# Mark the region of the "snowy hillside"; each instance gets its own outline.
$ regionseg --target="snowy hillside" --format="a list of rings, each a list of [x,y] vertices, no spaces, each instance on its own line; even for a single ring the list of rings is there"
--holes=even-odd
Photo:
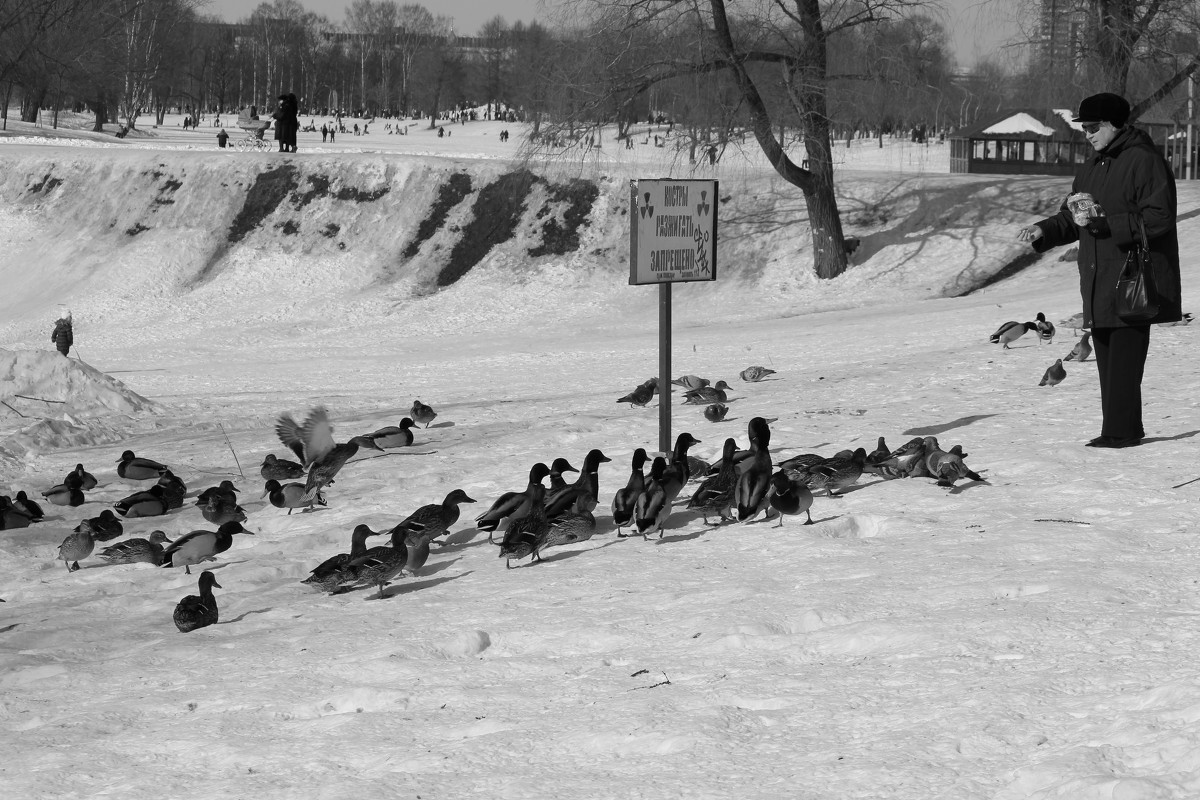
[[[674,393],[673,428],[702,440],[692,453],[712,461],[728,436],[745,446],[749,419],[769,416],[776,459],[936,435],[945,448],[960,442],[985,483],[863,478],[843,499],[816,498],[811,527],[794,518],[715,527],[678,505],[661,539],[617,538],[608,508],[637,448],[656,449],[658,410],[614,402],[657,371],[657,292],[627,285],[627,179],[685,172],[642,151],[576,163],[514,162],[480,123],[444,140],[416,135],[302,147],[298,155],[224,153],[178,132],[117,147],[0,139],[0,372],[13,362],[0,399],[27,394],[0,417],[2,493],[46,491],[80,462],[100,480],[81,507],[45,505],[46,521],[0,533],[0,787],[11,797],[182,797],[797,798],[1157,800],[1200,796],[1200,700],[1196,450],[1195,325],[1155,328],[1145,384],[1147,444],[1120,452],[1082,447],[1100,428],[1094,362],[1070,363],[1059,387],[1037,387],[1044,370],[1076,341],[1067,324],[1049,346],[1023,336],[1006,352],[986,339],[999,323],[1043,313],[1058,324],[1078,312],[1076,268],[1053,251],[1012,278],[964,295],[1024,253],[1015,231],[1058,203],[1069,181],[952,176],[929,161],[901,172],[901,150],[852,149],[839,174],[847,231],[863,237],[853,270],[829,283],[812,279],[802,200],[750,158],[716,165],[723,197],[719,281],[676,286],[673,370],[730,382],[729,417],[714,424]],[[147,484],[116,476],[123,449],[167,463],[189,486],[189,500],[165,516],[126,520],[124,538],[212,529],[191,498],[224,479],[235,481],[250,531],[212,562],[221,623],[184,635],[171,622],[176,601],[197,591],[197,574],[143,564],[109,566],[92,554],[71,574],[54,554],[73,527]],[[595,537],[509,568],[471,521],[505,491],[523,489],[530,466],[562,456],[578,468],[592,447],[604,451]],[[328,406],[338,441],[400,422],[418,398],[439,414],[409,448],[356,456],[326,491],[327,509],[290,515],[262,499],[262,458],[287,453],[272,430],[278,415]],[[320,560],[346,550],[356,524],[382,531],[458,487],[475,500],[415,577],[331,597],[299,583]],[[1180,185],[1185,311],[1198,280],[1200,189]],[[48,337],[63,304],[73,312],[79,361],[64,367]],[[569,210],[590,195],[576,181],[597,187],[575,244],[561,248]],[[512,230],[472,262],[466,247],[507,218]],[[502,183],[522,205],[488,202],[488,186]],[[753,363],[777,370],[761,384],[737,379]],[[471,261],[452,282],[438,277]]]

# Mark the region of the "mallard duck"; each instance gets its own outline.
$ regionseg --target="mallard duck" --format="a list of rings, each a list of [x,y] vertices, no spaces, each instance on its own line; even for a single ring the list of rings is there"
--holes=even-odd
[[[97,479],[90,473],[86,471],[81,463],[78,462],[73,472],[79,479],[79,488],[85,491],[89,491],[95,488],[98,484]]]
[[[1004,349],[1010,349],[1009,344],[1022,336],[1028,331],[1037,330],[1037,325],[1033,322],[1026,322],[1022,323],[1014,321],[1010,321],[1002,324],[990,338],[991,343],[998,343],[1002,344]]]
[[[553,494],[566,488],[568,484],[563,476],[564,473],[571,472],[578,473],[579,470],[570,465],[569,461],[561,456],[553,460],[550,466],[550,471],[549,475],[550,481],[549,494]]]
[[[768,423],[761,417],[754,417],[749,421],[748,430],[752,454],[745,469],[739,475],[735,489],[734,498],[738,520],[744,522],[756,516],[767,507],[771,477],[773,469],[769,448],[771,434]]]
[[[714,403],[725,403],[729,399],[726,391],[730,388],[724,380],[718,380],[714,386],[703,387],[687,391],[684,396],[684,404],[703,405]]]
[[[443,535],[458,521],[460,514],[460,504],[477,502],[459,488],[448,493],[440,504],[430,504],[418,508],[395,527],[404,529],[406,547],[415,548],[423,544],[427,545],[438,537]]]
[[[596,520],[590,511],[568,511],[549,523],[549,527],[541,550],[557,546],[582,542],[591,538],[596,530]]]
[[[31,521],[38,522],[44,518],[44,514],[39,504],[31,499],[24,490],[19,490],[12,502],[12,507],[24,514],[30,517]]]
[[[777,527],[782,527],[784,516],[796,515],[803,512],[807,517],[806,525],[813,524],[810,509],[813,503],[813,495],[810,489],[804,483],[794,480],[783,470],[779,470],[771,477],[771,490],[768,498],[769,506],[779,512],[779,523]]]
[[[1081,362],[1085,361],[1092,352],[1092,347],[1090,343],[1090,339],[1091,335],[1090,331],[1084,331],[1083,335],[1063,361],[1077,361]]]
[[[1054,386],[1062,382],[1066,376],[1066,372],[1063,366],[1063,359],[1059,358],[1053,364],[1046,369],[1038,386]]]
[[[545,497],[545,488],[540,482],[532,485],[527,492],[529,496],[529,511],[524,517],[512,521],[505,533],[500,549],[499,557],[506,558],[506,567],[511,568],[511,560],[532,556],[534,561],[540,561],[540,550],[544,545],[549,532],[550,522],[545,513],[544,505]]]
[[[681,432],[677,437],[662,480],[667,502],[673,503],[684,487],[694,474],[692,460],[687,451],[693,446],[702,442],[688,432]],[[702,462],[704,467],[707,472],[707,464]]]
[[[743,381],[750,382],[758,382],[770,375],[775,374],[775,370],[760,366],[751,366],[739,372],[739,376]]]
[[[290,460],[277,458],[274,454],[267,454],[260,468],[260,474],[264,481],[276,480],[280,482],[297,479],[304,476],[305,472],[303,465]]]
[[[837,456],[809,469],[807,485],[811,489],[825,489],[828,497],[840,497],[842,492],[857,481],[863,473],[866,457],[866,449],[859,447],[849,457]]]
[[[218,486],[206,488],[197,495],[195,502],[196,506],[201,507],[209,503],[215,497],[221,498],[223,502],[231,502],[236,504],[238,491],[232,481],[227,479],[220,482]]]
[[[723,421],[727,415],[729,410],[728,406],[722,403],[715,403],[707,406],[704,411],[705,418],[711,422],[717,423]]]
[[[530,470],[526,489],[520,492],[506,492],[495,501],[488,510],[476,518],[476,528],[489,532],[489,543],[494,541],[492,534],[506,518],[510,521],[521,518],[528,513],[530,501],[530,490],[535,484],[540,486],[549,473],[549,467],[539,461]]]
[[[276,432],[283,444],[296,453],[308,470],[306,491],[320,502],[322,489],[333,482],[335,477],[347,461],[355,455],[360,448],[383,450],[367,436],[355,436],[346,443],[336,444],[333,439],[333,431],[325,407],[315,407],[300,426],[290,414],[283,414],[277,421]]]
[[[81,487],[82,479],[73,472],[67,474],[64,482],[41,493],[48,502],[55,505],[76,507],[85,503],[84,493]]]
[[[117,464],[117,472],[120,477],[127,480],[157,480],[168,467],[151,459],[136,456],[132,450],[125,450]]]
[[[737,483],[737,472],[733,457],[737,448],[736,441],[732,438],[726,438],[722,451],[721,468],[717,475],[707,478],[695,491],[688,503],[687,508],[700,511],[706,524],[710,515],[719,515],[723,521],[731,520],[729,509],[732,503]]]
[[[114,508],[124,517],[132,518],[156,516],[165,514],[168,509],[165,491],[163,485],[155,484],[146,490],[137,492],[126,497],[114,504]]]
[[[99,553],[99,557],[111,564],[149,563],[158,566],[163,556],[163,543],[171,543],[162,530],[155,530],[150,535],[149,539],[139,538],[132,538],[107,547]]]
[[[431,406],[425,404],[418,400],[414,400],[413,404],[410,410],[410,417],[415,423],[422,424],[424,428],[428,428],[429,424],[437,417],[437,414]]]
[[[414,436],[411,430],[414,424],[414,419],[405,416],[397,426],[386,426],[369,435],[378,447],[385,449],[407,447],[413,444]]]
[[[158,483],[162,487],[168,510],[176,509],[183,507],[187,489],[186,483],[171,471],[167,469],[160,477]]]
[[[633,407],[644,407],[654,398],[654,388],[645,384],[642,384],[629,393],[617,399],[616,403],[629,403]]]
[[[200,506],[202,516],[208,522],[218,526],[228,522],[244,522],[248,519],[245,510],[238,504],[233,496],[225,494],[214,494],[209,496],[207,502]],[[324,502],[318,498],[314,498],[312,502]]]
[[[931,476],[937,478],[938,486],[953,487],[956,481],[964,478],[973,481],[983,481],[982,477],[967,467],[961,456],[951,452],[942,451],[936,438],[931,436],[924,439],[925,459],[926,468]]]
[[[14,506],[11,499],[7,496],[0,496],[0,530],[9,530],[28,527],[33,521],[29,515]]]
[[[290,515],[294,509],[299,508],[305,509],[302,513],[310,512],[316,504],[325,505],[324,501],[319,501],[314,497],[309,496],[304,484],[298,483],[290,483],[281,485],[279,481],[272,479],[265,482],[263,497],[267,497],[273,507],[289,509],[286,514]]]
[[[407,532],[398,526],[391,531],[391,546],[372,548],[358,558],[351,561],[342,571],[343,579],[333,592],[341,593],[373,585],[377,586],[382,597],[384,586],[403,573],[409,558],[408,549],[404,541]]]
[[[91,530],[94,539],[99,542],[106,542],[120,537],[123,533],[123,525],[119,518],[109,509],[103,509],[97,517],[84,520],[79,523],[74,530],[79,533],[86,528]]]
[[[1040,312],[1036,316],[1036,320],[1035,324],[1039,339],[1039,341],[1046,343],[1051,343],[1056,332],[1054,324],[1047,320],[1044,313]]]
[[[218,609],[213,592],[213,588],[222,588],[211,571],[205,570],[200,574],[198,582],[199,595],[189,595],[180,600],[173,613],[173,620],[179,631],[184,633],[218,623]]]
[[[613,498],[611,506],[613,521],[617,529],[618,537],[623,536],[621,529],[632,524],[638,498],[644,490],[645,486],[644,465],[649,459],[647,451],[643,448],[637,448],[634,452],[631,463],[631,472],[626,486],[616,492]]]
[[[75,571],[80,568],[78,562],[87,558],[93,551],[96,542],[90,527],[69,534],[58,548],[58,555],[56,560],[63,560],[69,572]]]
[[[549,520],[568,510],[583,511],[581,510],[594,511],[597,505],[599,487],[598,472],[599,464],[612,461],[598,449],[591,449],[585,457],[578,479],[572,484],[552,496],[548,496],[545,502],[545,514]]]
[[[694,375],[688,374],[672,380],[672,384],[677,385],[685,389],[690,390],[698,389],[706,387],[710,385],[711,380]]]
[[[190,575],[190,565],[211,559],[230,548],[233,535],[240,533],[254,535],[251,531],[245,530],[239,522],[228,522],[221,525],[217,531],[195,530],[177,538],[164,552],[160,566],[171,567],[185,566],[185,571]]]
[[[663,527],[672,510],[663,481],[667,466],[667,460],[660,456],[654,459],[643,491],[636,502],[635,513],[635,522],[637,530],[644,539],[648,539],[650,534],[657,531],[661,539]]]
[[[350,551],[330,557],[313,569],[310,576],[301,582],[329,592],[335,589],[344,582],[347,577],[343,573],[352,562],[362,557],[367,552],[366,539],[384,532],[374,531],[363,523],[353,528]]]

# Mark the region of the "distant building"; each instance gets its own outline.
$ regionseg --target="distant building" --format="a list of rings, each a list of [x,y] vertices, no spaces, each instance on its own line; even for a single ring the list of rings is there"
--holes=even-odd
[[[1090,18],[1084,3],[1079,0],[1041,0],[1037,52],[1041,65],[1046,72],[1069,82],[1082,68],[1085,37]]]

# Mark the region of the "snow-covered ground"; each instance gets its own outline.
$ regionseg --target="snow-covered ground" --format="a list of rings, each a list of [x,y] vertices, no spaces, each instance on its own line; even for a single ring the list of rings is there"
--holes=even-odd
[[[650,147],[528,163],[559,176],[600,176],[603,190],[576,253],[529,258],[525,228],[452,286],[432,293],[425,277],[452,242],[454,219],[412,260],[397,256],[444,175],[463,170],[482,180],[513,167],[518,127],[470,123],[443,140],[425,131],[389,137],[376,122],[369,135],[323,147],[301,136],[299,155],[217,153],[209,128],[120,143],[87,137],[45,143],[23,133],[0,141],[0,348],[0,400],[0,468],[5,493],[45,491],[80,461],[101,480],[80,508],[48,506],[46,522],[0,533],[0,787],[7,798],[176,797],[802,798],[1155,800],[1200,797],[1200,610],[1196,518],[1195,326],[1155,328],[1144,388],[1147,444],[1119,452],[1082,447],[1100,428],[1094,362],[1070,363],[1059,387],[1038,388],[1044,369],[1072,348],[1075,332],[1063,324],[1051,346],[1024,337],[1004,352],[986,338],[1005,319],[1067,319],[1079,310],[1074,266],[1052,252],[1012,279],[956,297],[1023,251],[1015,232],[1065,193],[1068,180],[948,176],[945,148],[854,143],[839,171],[846,228],[864,239],[853,270],[833,282],[812,280],[802,201],[749,154],[694,171]],[[669,174],[722,180],[721,280],[676,286],[673,371],[730,381],[730,416],[715,425],[674,395],[673,428],[702,440],[693,453],[710,459],[755,416],[773,417],[772,453],[782,457],[937,435],[944,446],[961,443],[985,481],[943,490],[928,479],[863,480],[841,500],[817,497],[810,528],[791,520],[710,527],[679,506],[661,540],[617,539],[607,510],[637,447],[657,448],[658,411],[614,402],[658,370],[657,291],[626,285],[623,181]],[[71,528],[144,485],[116,477],[122,449],[167,462],[195,492],[229,478],[238,485],[251,532],[213,562],[222,623],[183,636],[170,615],[198,578],[148,565],[105,566],[95,555],[70,575],[54,553]],[[542,563],[509,569],[470,521],[504,491],[523,488],[530,465],[564,455],[578,468],[590,448],[601,448],[599,532],[587,543],[548,550]],[[286,454],[272,431],[277,415],[327,405],[339,439],[397,423],[418,397],[439,412],[410,449],[350,462],[327,491],[328,509],[290,516],[262,500],[258,466],[267,453]],[[325,597],[298,583],[318,561],[347,549],[354,525],[385,528],[457,487],[476,499],[420,572],[387,588]],[[247,159],[269,159],[391,194],[352,213],[330,200],[295,212],[299,234],[287,238],[287,208],[226,248],[236,184],[252,179]],[[1200,188],[1180,184],[1185,310],[1198,277]],[[192,502],[164,517],[125,521],[126,537],[210,528]],[[47,338],[64,304],[72,309],[82,361],[66,371]],[[181,179],[176,194],[128,191],[141,172]],[[312,232],[351,216],[342,250]],[[762,384],[736,378],[751,363],[778,371]],[[52,173],[68,183],[32,194],[21,188]]]

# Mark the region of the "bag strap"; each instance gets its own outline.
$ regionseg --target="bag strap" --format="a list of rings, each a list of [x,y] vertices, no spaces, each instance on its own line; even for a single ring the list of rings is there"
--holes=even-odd
[[[1143,219],[1141,215],[1137,214],[1135,217],[1140,237],[1140,242],[1143,249],[1149,252],[1148,238],[1146,233]]]

